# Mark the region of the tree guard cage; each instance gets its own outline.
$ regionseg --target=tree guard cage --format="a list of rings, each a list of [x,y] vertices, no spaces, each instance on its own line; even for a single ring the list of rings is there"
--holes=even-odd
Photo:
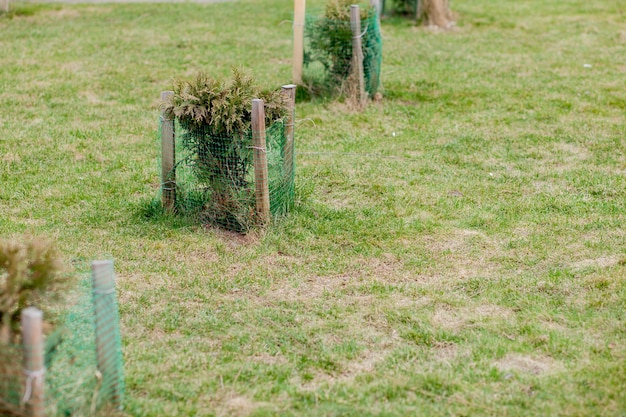
[[[267,223],[271,217],[286,214],[294,202],[295,160],[294,143],[294,113],[295,85],[283,86],[282,92],[285,96],[288,108],[287,116],[266,127],[262,100],[252,100],[252,129],[229,133],[216,133],[212,125],[186,123],[177,118],[168,118],[164,113],[161,117],[162,156],[161,167],[172,167],[162,170],[161,198],[164,207],[182,215],[188,216],[203,224],[211,224],[233,231],[244,233],[254,226]]]
[[[353,48],[355,38],[359,39],[362,51],[361,55],[363,72],[363,87],[367,95],[371,98],[379,91],[382,60],[382,39],[377,6],[367,6],[359,9],[360,26],[355,31],[351,23],[351,8],[356,7],[349,1],[329,2],[323,14],[308,13],[305,17],[302,85],[314,96],[338,94],[349,94],[358,88],[356,54]]]

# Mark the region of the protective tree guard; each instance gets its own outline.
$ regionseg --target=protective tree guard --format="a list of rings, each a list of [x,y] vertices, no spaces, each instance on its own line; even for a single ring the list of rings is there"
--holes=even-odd
[[[365,95],[358,84],[361,71],[363,75],[363,83],[365,92],[369,98],[374,98],[379,91],[382,62],[382,38],[380,30],[380,16],[378,10],[380,4],[375,1],[358,9],[359,22],[355,22],[353,15],[356,11],[352,11],[352,0],[334,0],[328,2],[324,13],[319,16],[307,15],[305,29],[305,46],[303,76],[303,86],[311,96],[346,96],[360,107]],[[362,72],[357,66],[361,62]],[[359,56],[359,41],[361,51]]]
[[[164,120],[171,121],[174,132],[163,132],[169,127],[161,125],[160,137],[172,139],[174,143],[172,151],[161,153],[165,157],[171,154],[172,160],[161,162],[161,174],[163,178],[176,180],[171,184],[175,189],[174,212],[202,225],[210,225],[245,234],[254,227],[269,223],[271,216],[285,215],[293,205],[295,192],[294,121],[295,95],[296,85],[290,84],[280,89],[264,89],[256,85],[253,78],[235,69],[230,80],[219,80],[206,73],[197,73],[194,78],[174,80],[173,94],[160,102]],[[159,199],[169,201],[160,194]]]

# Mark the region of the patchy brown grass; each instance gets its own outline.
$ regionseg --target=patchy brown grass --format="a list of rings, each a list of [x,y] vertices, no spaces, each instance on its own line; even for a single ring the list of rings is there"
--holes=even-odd
[[[524,373],[536,375],[546,375],[565,371],[564,370],[562,364],[549,357],[533,357],[524,355],[512,354],[508,354],[503,358],[495,362],[495,366],[502,371],[508,371]]]

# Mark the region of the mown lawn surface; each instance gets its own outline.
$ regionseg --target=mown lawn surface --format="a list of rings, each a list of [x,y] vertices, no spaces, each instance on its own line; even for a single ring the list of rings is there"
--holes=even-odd
[[[296,205],[291,215],[245,237],[169,217],[144,215],[158,188],[158,113],[153,104],[175,77],[187,77],[199,70],[226,77],[232,66],[243,66],[265,87],[291,82],[291,0],[250,0],[222,4],[38,5],[14,2],[12,15],[0,15],[0,238],[34,234],[53,237],[69,261],[115,258],[120,302],[127,390],[126,413],[139,416],[232,416],[581,415],[618,416],[626,414],[626,3],[616,0],[453,1],[459,24],[454,32],[433,32],[400,18],[384,19],[383,101],[358,114],[339,101],[298,102]]]

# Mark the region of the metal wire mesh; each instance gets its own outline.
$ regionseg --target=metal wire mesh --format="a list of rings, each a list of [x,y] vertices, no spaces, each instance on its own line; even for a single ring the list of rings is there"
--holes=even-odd
[[[268,182],[271,215],[281,215],[287,212],[293,203],[294,193],[295,161],[294,143],[285,135],[286,122],[276,121],[265,130],[266,145],[263,151],[267,161],[267,178],[255,177],[254,160],[255,147],[251,130],[230,135],[215,134],[209,125],[184,126],[175,120],[175,162],[173,170],[166,178],[175,178],[175,209],[177,213],[189,216],[204,224],[211,224],[239,232],[245,232],[258,223],[255,183],[261,179]]]

